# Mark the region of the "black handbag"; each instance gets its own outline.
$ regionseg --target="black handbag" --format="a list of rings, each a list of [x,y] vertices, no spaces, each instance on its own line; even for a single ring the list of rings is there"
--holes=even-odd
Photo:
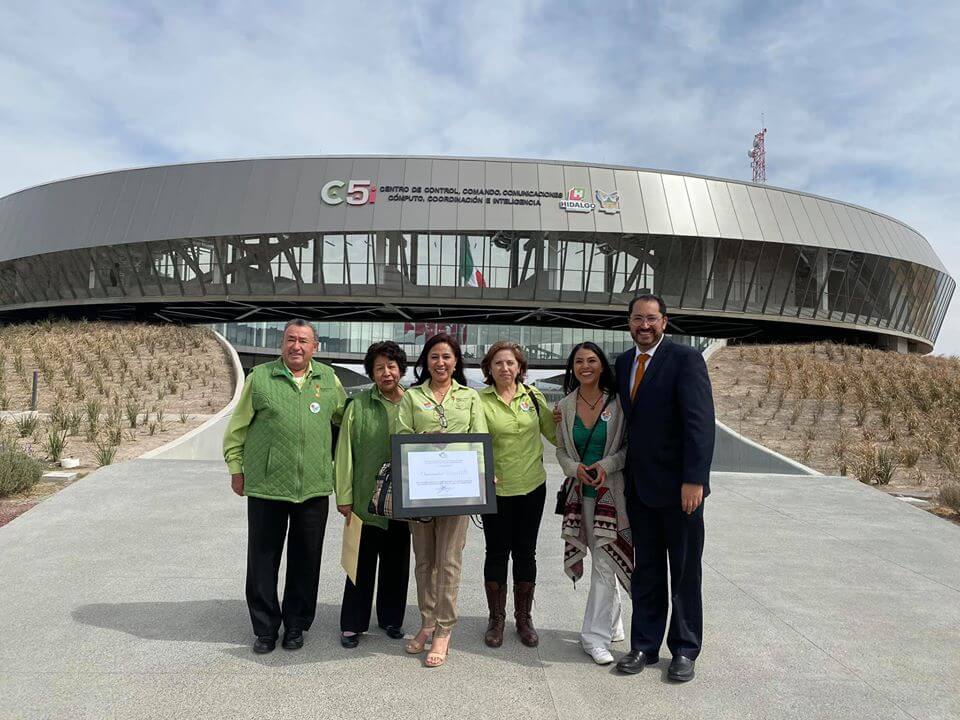
[[[569,489],[567,483],[570,478],[564,478],[560,488],[557,492],[554,513],[562,516],[565,514],[566,500],[569,493]]]

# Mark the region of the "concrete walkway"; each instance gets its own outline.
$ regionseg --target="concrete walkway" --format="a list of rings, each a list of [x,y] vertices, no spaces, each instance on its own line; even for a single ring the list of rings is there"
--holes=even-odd
[[[0,718],[212,718],[371,717],[395,720],[406,718],[793,718],[960,718],[960,528],[846,478],[717,474],[708,504],[704,583],[707,639],[695,682],[677,686],[665,681],[666,662],[631,678],[594,665],[579,648],[577,635],[588,587],[573,587],[562,573],[558,517],[546,514],[540,542],[540,575],[535,616],[542,640],[539,649],[525,649],[512,633],[498,651],[484,647],[485,607],[481,586],[482,532],[470,528],[460,602],[461,618],[446,667],[428,670],[375,629],[355,651],[342,650],[336,638],[342,575],[339,566],[340,516],[330,515],[317,622],[303,650],[255,657],[243,595],[245,503],[229,493],[226,470],[218,463],[142,460],[105,468],[49,499],[0,530]],[[414,590],[411,585],[407,629],[416,629]],[[556,488],[560,471],[551,463],[549,487]]]

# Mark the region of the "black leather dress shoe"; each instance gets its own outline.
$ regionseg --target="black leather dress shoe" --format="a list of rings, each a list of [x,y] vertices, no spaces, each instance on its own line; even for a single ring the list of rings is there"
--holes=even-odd
[[[403,629],[397,626],[393,625],[380,625],[379,627],[384,630],[387,636],[392,639],[400,639],[404,637],[404,633]]]
[[[276,638],[268,636],[258,636],[253,645],[253,651],[258,654],[266,654],[271,652],[275,649],[276,643]]]
[[[299,629],[285,629],[284,636],[282,642],[282,647],[287,650],[297,650],[303,647],[304,642],[303,631]]]
[[[341,634],[340,638],[340,642],[343,647],[349,649],[356,648],[359,644],[360,636],[359,634],[349,635],[349,636]]]
[[[646,654],[642,651],[637,651],[631,650],[618,661],[616,667],[619,672],[630,674],[636,674],[641,672],[645,666],[656,664],[660,658]]]
[[[694,671],[695,661],[682,655],[676,655],[673,659],[668,669],[668,677],[671,681],[682,682],[686,682],[692,680],[695,674]]]

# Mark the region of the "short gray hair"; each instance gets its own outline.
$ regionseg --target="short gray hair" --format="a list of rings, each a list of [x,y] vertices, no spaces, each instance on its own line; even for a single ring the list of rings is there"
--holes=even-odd
[[[296,327],[301,328],[305,327],[311,329],[315,343],[317,340],[317,333],[311,323],[304,319],[300,318],[295,318],[288,321],[285,325],[283,331],[283,336],[285,336],[287,330],[291,327]]]

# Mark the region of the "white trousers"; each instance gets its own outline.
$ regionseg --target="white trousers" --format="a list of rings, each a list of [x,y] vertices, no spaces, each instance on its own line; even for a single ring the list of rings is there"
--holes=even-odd
[[[601,647],[608,649],[613,637],[623,638],[623,627],[621,615],[621,604],[617,578],[612,563],[603,551],[596,553],[593,529],[596,498],[584,496],[582,506],[582,524],[586,532],[587,543],[590,550],[591,564],[590,586],[581,633],[581,644],[586,649]]]

